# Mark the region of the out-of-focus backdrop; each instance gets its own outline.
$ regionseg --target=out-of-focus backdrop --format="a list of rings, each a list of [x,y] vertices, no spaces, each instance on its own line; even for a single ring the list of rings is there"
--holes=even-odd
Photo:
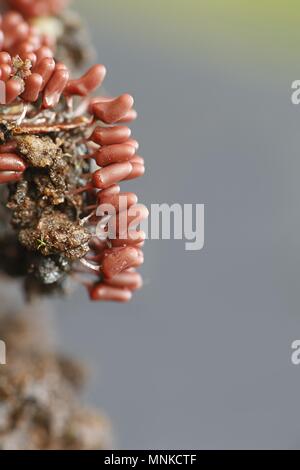
[[[146,287],[127,305],[89,303],[84,290],[79,290],[69,301],[57,300],[55,320],[59,328],[59,341],[63,348],[91,364],[93,378],[88,394],[89,401],[104,408],[112,420],[116,437],[116,446],[123,449],[238,448],[300,448],[300,368],[291,364],[291,342],[300,337],[300,108],[291,104],[291,82],[300,78],[300,13],[298,1],[250,0],[163,0],[115,0],[111,2],[99,0],[77,0],[74,6],[85,18],[97,50],[98,60],[108,67],[106,87],[112,95],[127,92],[134,94],[140,117],[134,126],[134,134],[141,143],[141,154],[146,158],[147,172],[144,178],[127,186],[135,189],[144,203],[206,203],[205,248],[199,252],[186,252],[181,241],[148,241],[145,251],[146,261],[143,270]]]

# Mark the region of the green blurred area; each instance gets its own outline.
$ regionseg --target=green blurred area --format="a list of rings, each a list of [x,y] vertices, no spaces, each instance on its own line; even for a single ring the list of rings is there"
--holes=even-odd
[[[101,0],[77,0],[76,6],[96,20],[106,15],[113,19],[115,25],[123,31],[131,30],[137,34],[154,41],[160,41],[162,45],[185,46],[192,47],[196,50],[198,46],[207,47],[222,53],[223,44],[230,44],[231,55],[242,51],[259,54],[264,60],[280,61],[295,59],[300,41],[300,0],[168,0],[114,0],[110,2],[105,2]],[[96,10],[99,14],[95,15]]]

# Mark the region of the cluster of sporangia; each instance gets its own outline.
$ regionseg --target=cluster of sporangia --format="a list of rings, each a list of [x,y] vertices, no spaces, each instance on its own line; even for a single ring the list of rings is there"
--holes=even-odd
[[[135,269],[143,263],[143,254],[141,248],[144,242],[144,234],[140,231],[138,239],[132,239],[121,228],[114,239],[100,240],[95,234],[95,227],[99,220],[96,214],[99,204],[110,204],[119,211],[121,199],[126,202],[121,211],[128,211],[137,206],[138,220],[142,221],[148,214],[147,209],[138,203],[136,194],[121,192],[119,182],[140,177],[144,174],[144,160],[136,154],[139,145],[131,136],[131,130],[125,125],[136,118],[133,99],[128,93],[115,98],[91,95],[102,83],[106,73],[105,67],[101,65],[92,66],[80,79],[71,79],[69,67],[55,59],[55,42],[35,28],[27,18],[39,15],[57,15],[67,2],[62,0],[10,0],[10,4],[19,11],[6,11],[0,21],[0,80],[5,83],[5,98],[0,107],[0,183],[9,185],[7,206],[12,212],[12,224],[17,234],[18,242],[26,254],[29,274],[45,285],[61,284],[67,275],[85,271],[97,275],[96,282],[85,283],[93,300],[129,301],[133,291],[141,287],[143,281]],[[133,221],[129,215],[128,224]]]

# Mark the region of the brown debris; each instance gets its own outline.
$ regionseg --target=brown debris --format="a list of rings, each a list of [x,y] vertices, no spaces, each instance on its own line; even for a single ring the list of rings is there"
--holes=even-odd
[[[86,255],[89,250],[88,243],[90,239],[90,235],[88,231],[77,222],[71,222],[66,215],[60,212],[52,210],[47,210],[42,215],[36,227],[32,229],[24,229],[19,232],[19,239],[21,244],[31,251],[38,251],[45,256],[56,254],[62,254],[67,258],[73,260],[79,259]]]
[[[110,426],[107,420],[98,410],[85,407],[80,403],[79,394],[81,388],[85,381],[85,370],[80,363],[64,356],[53,352],[49,344],[48,332],[42,327],[40,316],[42,304],[35,304],[30,307],[30,311],[19,313],[6,313],[2,306],[0,317],[0,337],[5,341],[7,349],[6,365],[1,366],[0,383],[0,450],[97,450],[111,448],[111,433]]]
[[[90,61],[96,53],[91,45],[90,40],[85,27],[82,23],[81,17],[75,12],[68,10],[61,15],[60,17],[63,27],[63,32],[59,37],[57,43],[57,48],[56,57],[60,60],[67,63],[71,68],[80,68]]]
[[[40,137],[33,135],[23,135],[15,137],[15,141],[17,142],[19,151],[26,159],[30,165],[36,168],[41,168],[50,167],[56,159],[62,156],[62,151],[56,145],[49,137]]]
[[[15,126],[12,133],[15,136],[29,134],[48,134],[62,132],[71,131],[75,129],[81,128],[83,129],[87,127],[91,124],[91,120],[86,118],[79,117],[69,122],[65,123],[46,124],[42,125],[38,124],[39,125],[33,125],[35,124],[30,125],[26,124],[21,127]],[[16,115],[9,115],[5,117],[9,120],[7,121],[16,119]]]
[[[40,289],[41,294],[45,286],[60,285],[70,271],[72,262],[84,257],[89,250],[90,232],[81,224],[82,210],[87,194],[76,194],[76,189],[85,184],[84,174],[90,172],[89,162],[81,157],[87,152],[87,148],[82,144],[83,138],[83,132],[81,128],[57,133],[50,133],[46,136],[22,133],[15,136],[15,127],[9,126],[9,130],[17,145],[17,152],[25,159],[27,166],[23,179],[10,187],[10,194],[7,206],[11,211],[11,223],[17,233],[17,237],[21,247],[26,248],[25,255],[28,275],[31,279],[26,284],[26,289],[36,291],[36,281],[32,287],[32,278],[41,283]]]
[[[24,62],[18,54],[17,56],[13,57],[12,62],[12,75],[18,77],[22,79],[26,79],[31,73],[31,69],[32,65],[31,61],[27,58]]]

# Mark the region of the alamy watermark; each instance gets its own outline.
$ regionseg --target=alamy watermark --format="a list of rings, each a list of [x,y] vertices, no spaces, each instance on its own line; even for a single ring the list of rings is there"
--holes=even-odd
[[[177,203],[170,205],[166,203],[156,204],[151,204],[149,209],[140,204],[136,204],[128,208],[126,196],[120,196],[119,204],[117,208],[111,204],[100,204],[96,211],[96,215],[99,219],[96,225],[95,233],[99,239],[104,240],[108,239],[113,240],[119,239],[137,243],[148,239],[153,240],[184,240],[186,251],[200,251],[204,246],[204,237],[205,211],[204,204],[181,204]]]
[[[5,105],[6,103],[6,85],[4,81],[0,80],[0,105]]]
[[[293,91],[291,95],[291,100],[294,105],[299,105],[300,103],[300,80],[294,80],[291,85],[291,87]]]
[[[291,354],[291,361],[293,365],[300,365],[300,340],[298,339],[299,340],[294,340],[291,344],[292,353]]]
[[[0,365],[5,365],[6,363],[6,343],[4,341],[0,340]]]

